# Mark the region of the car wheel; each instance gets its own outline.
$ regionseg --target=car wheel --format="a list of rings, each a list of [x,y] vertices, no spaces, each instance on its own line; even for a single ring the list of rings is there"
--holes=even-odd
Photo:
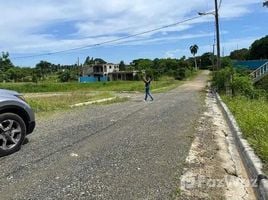
[[[24,122],[21,117],[15,114],[11,113],[3,113],[5,114],[0,114],[0,156],[3,156],[8,155],[15,152],[19,150],[25,138],[26,132],[26,127]]]

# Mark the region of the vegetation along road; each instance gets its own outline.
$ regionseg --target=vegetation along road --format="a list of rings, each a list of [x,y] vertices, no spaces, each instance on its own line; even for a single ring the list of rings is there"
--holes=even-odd
[[[127,199],[169,199],[179,185],[179,177],[181,173],[194,136],[195,125],[202,112],[205,98],[202,92],[208,78],[208,74],[205,70],[194,79],[168,92],[155,94],[155,102],[142,102],[143,95],[129,101],[116,104],[84,107],[62,113],[39,121],[35,131],[29,138],[29,142],[18,152],[10,156],[1,158],[0,187],[0,199]]]

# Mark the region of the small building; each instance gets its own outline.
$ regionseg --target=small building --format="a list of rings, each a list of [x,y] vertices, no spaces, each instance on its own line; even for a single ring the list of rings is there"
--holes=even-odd
[[[119,81],[117,80],[124,81],[128,81],[135,80],[135,78],[138,72],[136,71],[119,71],[117,72],[113,72],[108,74],[108,77],[110,81]]]
[[[111,81],[124,80],[134,80],[136,75],[137,75],[137,71],[119,71],[119,65],[110,63],[102,64],[97,63],[89,66],[84,66],[82,71],[82,75],[79,79],[79,82],[87,83],[88,82]]]

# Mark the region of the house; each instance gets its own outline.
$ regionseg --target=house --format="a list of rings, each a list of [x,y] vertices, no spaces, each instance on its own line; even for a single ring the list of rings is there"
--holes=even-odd
[[[128,81],[135,80],[136,75],[137,77],[138,71],[116,71],[118,72],[113,72],[108,74],[108,77],[110,81]]]
[[[137,71],[121,71],[119,70],[119,66],[118,64],[108,63],[102,64],[96,63],[89,66],[84,66],[82,70],[82,75],[79,79],[79,82],[84,82],[82,83],[91,82],[108,81],[127,80],[134,80],[136,75],[137,75]]]

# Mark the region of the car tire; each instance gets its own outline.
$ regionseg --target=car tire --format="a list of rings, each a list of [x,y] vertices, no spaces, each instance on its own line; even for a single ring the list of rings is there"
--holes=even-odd
[[[25,138],[26,132],[26,126],[22,118],[16,114],[10,113],[3,113],[5,114],[0,114],[0,157],[8,155],[13,153],[19,150],[21,147]]]

